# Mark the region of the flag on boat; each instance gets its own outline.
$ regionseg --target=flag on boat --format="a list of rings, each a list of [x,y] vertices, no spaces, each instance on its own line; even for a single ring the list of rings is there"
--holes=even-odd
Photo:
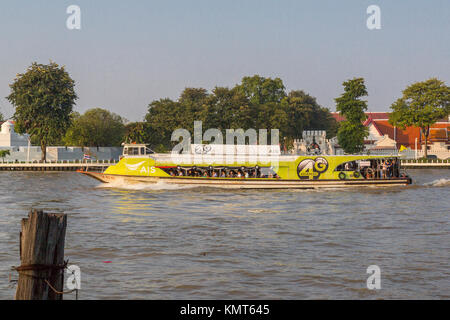
[[[401,145],[399,151],[400,152],[401,152],[405,150],[407,150],[407,148],[403,145]]]
[[[84,154],[83,157],[84,160],[91,160],[91,156],[88,154]]]

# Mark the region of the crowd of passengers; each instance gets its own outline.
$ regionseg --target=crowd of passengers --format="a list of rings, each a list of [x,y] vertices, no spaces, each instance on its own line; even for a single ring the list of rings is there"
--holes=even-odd
[[[395,159],[372,159],[367,161],[370,161],[370,166],[359,167],[357,161],[348,162],[337,167],[336,171],[358,171],[367,179],[383,179],[398,178],[402,176],[400,173],[398,160],[394,158]]]
[[[214,169],[193,168],[189,169],[179,168],[173,168],[166,171],[169,175],[174,177],[177,176],[202,177],[215,178],[280,178],[276,173],[271,170],[266,174],[263,174],[260,169],[251,168],[229,169]]]

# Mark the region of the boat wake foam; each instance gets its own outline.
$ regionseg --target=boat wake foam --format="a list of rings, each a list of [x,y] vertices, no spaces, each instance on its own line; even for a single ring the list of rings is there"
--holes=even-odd
[[[438,179],[431,182],[425,183],[424,186],[430,186],[437,187],[450,186],[450,179],[440,178],[442,179]]]

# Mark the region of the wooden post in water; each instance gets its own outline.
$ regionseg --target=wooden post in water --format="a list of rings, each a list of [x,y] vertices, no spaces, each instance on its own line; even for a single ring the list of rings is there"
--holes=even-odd
[[[63,292],[64,274],[64,248],[67,218],[67,214],[54,214],[36,210],[31,210],[27,218],[22,219],[20,238],[20,254],[21,266],[16,268],[19,273],[18,285],[15,297],[16,300],[62,300],[64,295],[56,293],[49,285],[59,292]]]

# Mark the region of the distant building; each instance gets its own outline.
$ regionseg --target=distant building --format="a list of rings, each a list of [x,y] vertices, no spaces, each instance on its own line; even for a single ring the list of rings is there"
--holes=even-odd
[[[336,143],[335,141],[326,139],[326,131],[322,130],[306,130],[302,132],[302,139],[298,139],[294,140],[293,147],[289,152],[292,153],[302,155],[312,155],[331,154],[335,154],[334,146]]]
[[[8,120],[1,124],[0,137],[0,149],[7,149],[11,153],[1,160],[10,161],[37,161],[41,159],[41,150],[40,146],[32,146],[28,147],[28,134],[19,134],[14,131],[14,121]],[[118,160],[122,152],[122,147],[84,147],[49,146],[47,149],[47,161],[76,160],[83,160],[87,154],[92,161],[99,160]]]
[[[28,135],[26,134],[17,134],[14,130],[14,122],[11,120],[7,120],[1,124],[0,139],[0,147],[13,147],[28,146]]]
[[[425,143],[425,139],[419,128],[415,127],[407,127],[403,130],[391,125],[388,120],[390,113],[382,112],[370,112],[366,113],[368,118],[363,124],[369,128],[369,135],[364,142],[366,149],[372,153],[383,154],[389,154],[395,152],[403,147],[408,149],[401,153],[408,157],[422,157],[424,152]],[[428,154],[435,155],[441,159],[446,159],[450,157],[450,118],[442,119],[430,127],[430,133],[428,139]],[[345,119],[338,113],[333,111],[332,116],[339,122]]]

